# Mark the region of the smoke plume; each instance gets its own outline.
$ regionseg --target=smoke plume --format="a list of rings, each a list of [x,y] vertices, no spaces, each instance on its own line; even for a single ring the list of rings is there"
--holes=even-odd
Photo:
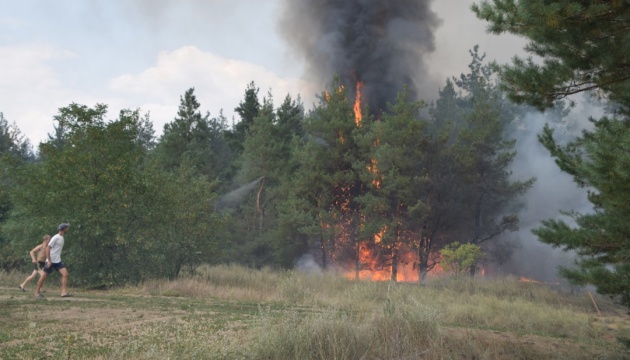
[[[280,33],[305,61],[308,80],[322,87],[336,75],[351,93],[355,89],[354,83],[363,82],[362,98],[372,111],[380,112],[385,109],[386,102],[394,100],[396,94],[406,84],[413,97],[438,92],[424,80],[429,78],[424,57],[435,49],[434,32],[440,24],[438,17],[430,8],[431,0],[286,0],[280,23]]]
[[[215,205],[215,210],[220,211],[229,208],[234,208],[241,204],[246,198],[246,196],[256,188],[257,188],[259,183],[264,177],[261,177],[247,184],[243,185],[236,189],[220,197],[217,201]]]

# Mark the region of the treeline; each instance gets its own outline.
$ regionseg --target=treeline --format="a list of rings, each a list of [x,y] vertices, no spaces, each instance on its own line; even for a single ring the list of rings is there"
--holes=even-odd
[[[25,267],[25,255],[44,233],[51,233],[59,222],[72,223],[63,256],[77,285],[96,287],[135,283],[150,278],[172,278],[203,263],[238,263],[253,267],[272,266],[290,268],[305,254],[311,254],[320,266],[344,266],[357,274],[368,267],[391,270],[391,280],[397,280],[398,265],[412,262],[421,280],[439,260],[439,251],[449,243],[481,245],[491,257],[492,243],[501,233],[518,229],[518,199],[532,184],[534,179],[513,180],[510,171],[516,141],[508,137],[526,110],[507,101],[495,82],[494,73],[474,48],[469,73],[447,81],[436,102],[429,105],[410,98],[404,88],[386,109],[356,108],[346,89],[355,86],[334,80],[311,111],[306,111],[299,98],[288,96],[277,106],[270,94],[260,99],[259,90],[253,82],[246,88],[243,100],[235,109],[241,120],[230,128],[224,115],[204,114],[192,87],[181,96],[177,116],[165,125],[161,136],[156,137],[150,118],[136,110],[122,110],[115,119],[109,118],[106,105],[86,106],[75,103],[60,109],[54,120],[55,130],[33,155],[26,139],[2,117],[0,121],[0,145],[2,172],[0,183],[0,259],[5,270]],[[475,265],[466,264],[468,270],[474,272]]]

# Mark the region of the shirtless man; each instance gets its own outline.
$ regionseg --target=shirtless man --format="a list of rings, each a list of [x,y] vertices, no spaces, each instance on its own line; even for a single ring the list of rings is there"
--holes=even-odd
[[[31,257],[34,268],[31,275],[28,276],[19,286],[20,290],[24,292],[27,284],[39,274],[41,276],[43,273],[43,269],[46,264],[46,247],[50,239],[50,235],[47,234],[43,236],[42,243],[33,248],[29,253]],[[37,251],[37,257],[34,256]]]

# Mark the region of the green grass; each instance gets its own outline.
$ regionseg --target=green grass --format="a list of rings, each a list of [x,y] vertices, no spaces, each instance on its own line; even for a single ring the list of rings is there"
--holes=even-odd
[[[139,286],[104,290],[72,289],[76,297],[66,299],[58,297],[58,281],[47,282],[48,291],[44,300],[33,299],[31,282],[29,292],[21,293],[16,286],[26,274],[0,273],[0,359],[7,359],[394,359],[622,359],[630,357],[628,350],[615,337],[629,337],[630,321],[624,310],[605,298],[594,295],[602,314],[598,315],[587,293],[570,294],[542,284],[521,283],[515,278],[486,279],[452,278],[433,279],[425,285],[378,282],[354,282],[331,273],[312,276],[290,271],[253,270],[237,266],[200,267],[195,274],[175,281],[149,281]]]

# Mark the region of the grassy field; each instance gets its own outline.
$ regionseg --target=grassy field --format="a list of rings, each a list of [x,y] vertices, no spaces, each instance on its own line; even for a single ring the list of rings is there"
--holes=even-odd
[[[629,359],[630,353],[616,338],[630,338],[630,319],[625,310],[605,298],[586,292],[569,293],[543,284],[523,283],[514,278],[485,279],[453,278],[432,279],[426,285],[380,282],[354,282],[332,274],[308,275],[297,272],[257,271],[235,266],[200,268],[195,275],[173,281],[148,282],[136,287],[101,290],[72,289],[75,297],[59,298],[58,275],[49,280],[45,300],[34,300],[32,282],[24,294],[17,287],[26,274],[0,274],[0,359],[345,359]]]

